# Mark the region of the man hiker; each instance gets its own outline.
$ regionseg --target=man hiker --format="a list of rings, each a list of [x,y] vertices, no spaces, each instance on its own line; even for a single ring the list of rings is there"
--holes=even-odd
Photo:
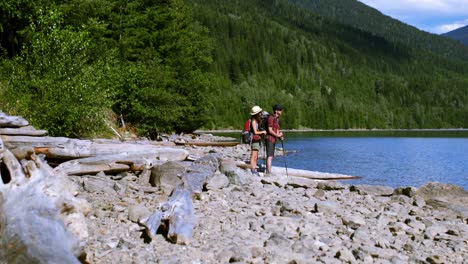
[[[266,153],[267,151],[266,174],[270,174],[272,167],[272,161],[274,156],[275,148],[276,143],[277,139],[284,140],[283,134],[280,130],[279,119],[282,113],[283,109],[282,105],[277,104],[273,106],[273,114],[270,115],[267,120]]]

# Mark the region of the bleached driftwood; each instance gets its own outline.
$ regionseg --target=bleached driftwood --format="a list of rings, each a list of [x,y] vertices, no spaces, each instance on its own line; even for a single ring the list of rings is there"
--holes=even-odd
[[[14,135],[33,136],[45,136],[47,135],[47,131],[45,130],[37,130],[35,129],[31,126],[25,126],[27,127],[15,128],[0,128],[0,135]]]
[[[280,167],[272,166],[272,173],[276,175],[299,177],[311,179],[322,180],[342,180],[355,179],[362,178],[359,176],[355,176],[342,174],[332,173],[326,173],[322,172],[305,170],[290,168],[286,169],[285,167]],[[250,169],[253,167],[249,164],[246,164],[241,162],[237,162],[236,165],[237,167],[245,169]]]
[[[239,142],[222,141],[214,142],[207,142],[197,141],[193,141],[191,142],[178,142],[174,143],[177,145],[192,146],[198,146],[205,147],[209,146],[226,147],[232,147],[236,146],[240,144]]]
[[[279,167],[272,166],[272,174],[285,175],[298,177],[309,178],[307,179],[328,180],[339,180],[354,179],[361,178],[358,176],[346,175],[342,174],[332,173],[327,173],[315,171],[303,170],[299,169],[289,168]]]
[[[19,116],[10,116],[0,111],[0,127],[23,127],[29,125],[29,122],[27,121],[23,118]]]
[[[57,147],[69,145],[75,140],[64,137],[42,137],[20,136],[4,135],[0,135],[4,142],[6,148],[12,148],[24,146],[35,147],[46,147],[44,148],[53,147]]]
[[[153,239],[154,239],[159,228],[163,223],[167,229],[168,227],[168,239],[178,244],[189,244],[193,234],[193,230],[196,223],[196,218],[194,212],[193,203],[191,193],[186,183],[184,182],[179,182],[167,202],[159,204],[157,211],[141,222],[146,228],[147,235]]]
[[[0,263],[80,263],[77,257],[83,254],[83,248],[88,237],[85,215],[89,213],[90,207],[86,201],[75,197],[77,192],[74,185],[68,179],[65,174],[54,173],[52,169],[45,161],[43,156],[32,155],[20,163],[8,149],[3,149],[3,156],[0,162],[1,169],[0,194]]]
[[[183,160],[189,155],[187,150],[158,146],[153,144],[127,143],[99,143],[88,140],[73,139],[62,137],[40,137],[18,136],[8,136],[1,136],[7,148],[15,148],[21,146],[26,146],[33,147],[37,154],[45,154],[47,158],[67,160],[82,158],[125,153],[144,153],[153,155],[157,160]]]
[[[61,170],[65,172],[69,175],[73,175],[94,174],[100,172],[100,171],[113,173],[131,170],[134,171],[139,171],[153,167],[155,165],[161,165],[165,161],[158,160],[158,156],[152,151],[142,151],[144,152],[130,153],[125,153],[77,159],[62,163],[53,170]]]
[[[165,224],[168,229],[168,239],[178,244],[189,244],[193,236],[193,230],[196,223],[196,219],[193,207],[193,196],[199,196],[205,183],[214,173],[219,166],[219,161],[217,156],[211,155],[202,158],[194,162],[183,176],[181,181],[175,187],[167,202],[162,203],[158,205],[157,211],[141,222],[146,228],[147,234],[153,239],[161,224]]]

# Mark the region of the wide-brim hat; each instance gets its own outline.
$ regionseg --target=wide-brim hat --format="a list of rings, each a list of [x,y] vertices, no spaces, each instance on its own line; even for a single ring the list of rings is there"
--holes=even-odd
[[[261,112],[262,112],[262,108],[259,107],[259,106],[256,106],[252,107],[251,111],[251,115],[255,115]]]

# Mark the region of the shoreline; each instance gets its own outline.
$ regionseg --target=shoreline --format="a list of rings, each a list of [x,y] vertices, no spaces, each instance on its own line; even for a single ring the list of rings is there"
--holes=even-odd
[[[463,132],[468,132],[468,128],[451,128],[429,129],[319,129],[306,128],[302,129],[280,129],[284,132],[407,132]],[[242,129],[220,129],[218,130],[195,130],[194,133],[237,133],[237,132],[241,133]]]
[[[181,246],[170,242],[160,233],[150,243],[143,243],[137,219],[155,210],[160,202],[167,200],[167,193],[156,192],[148,195],[125,187],[128,181],[134,185],[142,175],[129,176],[117,181],[103,175],[98,180],[107,182],[108,186],[121,185],[116,191],[111,186],[105,195],[80,183],[93,180],[92,176],[75,176],[72,180],[82,186],[82,194],[96,208],[90,221],[91,238],[86,248],[89,262],[111,264],[117,259],[124,263],[136,262],[181,263],[428,263],[463,263],[468,253],[465,242],[468,237],[468,193],[455,186],[430,182],[421,188],[409,187],[396,188],[376,185],[352,185],[342,181],[321,181],[278,175],[268,177],[251,175],[250,171],[220,163],[219,169],[208,181],[206,188],[193,205],[197,219],[191,244]],[[188,150],[190,155],[198,157],[221,154],[223,158],[236,161],[246,160],[250,150],[245,144],[233,147],[203,147],[175,146]],[[118,192],[125,195],[113,195]],[[175,174],[169,170],[168,175]]]
[[[420,188],[408,187],[395,188],[387,186],[350,184],[342,180],[320,180],[290,176],[282,171],[268,176],[252,174],[248,169],[239,168],[236,164],[249,159],[251,149],[245,144],[238,144],[232,147],[212,146],[194,146],[178,144],[195,140],[217,142],[223,136],[186,134],[169,138],[170,142],[127,141],[96,139],[92,142],[106,146],[85,163],[82,156],[77,158],[85,165],[100,163],[99,170],[84,168],[88,172],[49,174],[48,166],[32,159],[20,158],[28,168],[42,168],[46,173],[43,177],[54,175],[63,177],[50,177],[45,180],[36,172],[2,184],[0,191],[3,202],[18,198],[22,203],[9,202],[14,216],[16,212],[50,212],[47,216],[70,213],[69,222],[56,221],[60,230],[67,230],[76,236],[76,253],[84,263],[114,264],[117,260],[122,263],[248,263],[256,264],[271,263],[464,263],[468,256],[468,192],[455,185],[430,182]],[[142,226],[151,215],[161,216],[178,211],[177,220],[186,231],[190,231],[181,244],[171,239],[166,226],[150,237]],[[196,189],[185,192],[187,200],[170,203],[170,212],[167,206],[171,199],[173,190],[190,179],[196,182]],[[22,147],[26,146],[23,135],[15,140],[10,136],[0,136],[0,157],[15,147],[14,143],[19,141]],[[63,241],[62,231],[57,233],[58,239],[49,239],[51,235],[34,217],[21,217],[38,226],[37,237],[44,237],[49,241]],[[61,252],[59,247],[53,249],[42,243],[30,243],[32,248],[44,249],[52,257]],[[141,153],[155,148],[151,158],[122,159],[129,153]],[[97,149],[73,140],[74,144],[60,144],[60,149]],[[44,207],[43,196],[51,196],[53,206]],[[41,182],[59,192],[46,193]],[[18,217],[3,217],[0,219],[13,219],[12,225],[16,227]],[[41,200],[31,202],[23,197],[41,197]],[[68,161],[79,162],[72,151]],[[113,164],[129,164],[137,166],[121,166],[114,170]],[[21,251],[11,250],[15,257],[22,257]],[[126,153],[108,154],[113,148]],[[37,148],[33,140],[29,148]],[[30,210],[34,204],[38,209]]]

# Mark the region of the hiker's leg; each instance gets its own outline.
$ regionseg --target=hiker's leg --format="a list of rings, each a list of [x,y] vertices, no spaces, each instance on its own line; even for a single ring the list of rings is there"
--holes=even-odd
[[[272,156],[268,156],[267,159],[266,169],[266,173],[269,174],[271,173],[272,165],[272,161],[273,157]]]
[[[258,150],[256,150],[252,149],[251,152],[250,163],[252,167],[251,169],[254,170],[256,170],[257,166],[258,152]]]
[[[251,170],[255,171],[257,170],[257,166],[258,156],[260,148],[260,143],[258,142],[253,142],[251,145],[251,156],[250,163],[252,166]]]
[[[271,173],[272,165],[272,161],[274,156],[275,144],[267,140],[266,145],[267,158],[266,165],[266,172],[267,174]]]

